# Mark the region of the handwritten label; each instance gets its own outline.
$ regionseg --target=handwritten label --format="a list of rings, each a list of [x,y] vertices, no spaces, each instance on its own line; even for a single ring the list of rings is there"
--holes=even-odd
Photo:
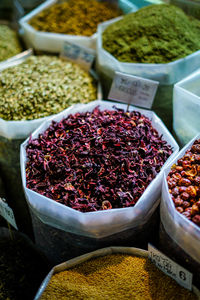
[[[131,75],[118,72],[116,72],[113,81],[108,97],[110,99],[115,100],[121,102],[123,102],[150,109],[152,106],[157,89],[159,82]]]
[[[74,44],[67,41],[65,41],[63,45],[62,51],[60,56],[78,64],[84,69],[88,72],[91,67],[95,57],[95,51],[91,49],[85,48],[85,47]]]
[[[179,265],[152,246],[153,245],[148,244],[148,249],[149,255],[148,253],[149,258],[158,268],[178,282],[180,285],[188,289],[188,290],[192,290],[192,281],[193,275],[188,271]]]
[[[13,211],[8,205],[5,201],[4,199],[0,198],[0,215],[8,221],[6,222],[9,222],[14,228],[18,229],[16,223]]]

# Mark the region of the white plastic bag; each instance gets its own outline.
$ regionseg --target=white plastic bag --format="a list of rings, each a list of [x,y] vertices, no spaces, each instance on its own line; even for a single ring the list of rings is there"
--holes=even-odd
[[[28,46],[32,47],[37,50],[52,52],[56,53],[57,52],[61,52],[63,45],[64,41],[68,41],[72,43],[77,44],[89,48],[96,49],[96,45],[97,33],[96,33],[91,36],[81,36],[62,34],[47,32],[43,32],[35,30],[29,23],[30,19],[32,18],[45,9],[49,7],[58,2],[58,0],[48,0],[36,8],[31,12],[22,18],[19,22],[23,30],[23,34],[22,35],[25,42]],[[126,13],[136,10],[135,6],[127,0],[119,0],[119,7]]]
[[[200,68],[198,70],[178,83],[174,86],[173,99],[173,129],[181,145],[185,145],[187,143],[195,136],[199,133],[200,129],[200,118],[199,114],[200,110]]]
[[[105,29],[111,24],[123,18],[124,17],[119,17],[102,23],[98,26],[97,47],[97,68],[100,78],[102,81],[103,88],[106,98],[108,93],[111,86],[115,71],[121,72],[158,81],[160,84],[158,88],[157,92],[152,108],[153,112],[154,110],[167,126],[170,130],[172,127],[172,99],[173,85],[200,67],[200,50],[195,52],[194,53],[183,58],[169,63],[163,64],[132,63],[126,63],[118,61],[118,60],[103,48],[102,39],[102,35]]]
[[[162,189],[161,206],[160,212],[161,216],[161,221],[160,244],[161,248],[166,254],[174,259],[184,267],[193,273],[196,277],[196,285],[200,286],[200,228],[195,224],[176,211],[175,207],[168,190],[168,186],[166,178],[171,169],[171,166],[177,162],[177,160],[184,156],[185,152],[190,149],[193,144],[195,140],[200,138],[200,134],[194,138],[175,156],[166,169],[164,173],[164,177]]]
[[[50,253],[49,249],[55,247],[55,240],[58,239],[57,242],[67,240],[64,236],[68,235],[68,241],[73,235],[72,244],[74,240],[80,245],[85,248],[85,253],[97,246],[99,241],[105,242],[101,245],[109,245],[111,235],[116,235],[114,238],[115,242],[123,241],[123,234],[118,234],[127,230],[129,235],[136,235],[142,232],[146,225],[151,219],[159,203],[161,184],[163,171],[167,165],[178,151],[178,146],[160,119],[152,112],[132,107],[146,116],[152,121],[153,127],[157,129],[159,134],[163,134],[163,139],[173,147],[173,153],[164,165],[160,172],[147,188],[139,200],[134,207],[83,213],[58,203],[31,190],[26,187],[26,176],[25,172],[26,158],[26,149],[28,138],[21,146],[21,168],[23,185],[31,213],[36,225],[34,229],[36,237],[36,243],[38,241],[43,244],[44,249],[44,239],[50,244],[47,248]],[[39,134],[45,131],[50,125],[52,120],[59,121],[70,114],[81,112],[92,111],[98,104],[101,110],[106,109],[112,110],[114,105],[119,108],[126,109],[126,105],[122,104],[103,101],[95,101],[85,105],[72,107],[67,109],[58,115],[46,121],[32,134],[32,138],[37,138]],[[42,227],[47,233],[40,232]],[[55,233],[50,235],[50,230]],[[62,239],[58,237],[62,235]],[[52,237],[52,242],[49,241]],[[93,243],[90,242],[92,238]]]

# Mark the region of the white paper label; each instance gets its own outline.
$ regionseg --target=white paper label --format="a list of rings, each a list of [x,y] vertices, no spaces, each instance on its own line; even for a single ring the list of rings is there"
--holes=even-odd
[[[112,84],[108,97],[110,99],[131,104],[142,107],[150,109],[152,106],[157,89],[159,82],[131,75],[118,72],[116,72]]]
[[[152,246],[153,245],[148,244],[148,249],[149,255],[148,253],[149,258],[158,268],[178,282],[180,285],[188,289],[188,290],[192,290],[192,282],[193,274],[188,271],[182,267],[166,256],[158,250]]]
[[[78,64],[84,69],[88,72],[91,67],[95,57],[95,51],[91,49],[90,49],[74,44],[67,41],[66,40],[63,44],[63,47],[61,53],[61,57],[63,57],[69,60]]]
[[[16,223],[13,211],[4,200],[0,198],[0,215],[8,221],[6,222],[9,222],[14,228],[18,229]]]

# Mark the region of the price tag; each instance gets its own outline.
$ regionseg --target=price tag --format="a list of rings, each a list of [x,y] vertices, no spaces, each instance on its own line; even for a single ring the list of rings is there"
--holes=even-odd
[[[18,230],[15,219],[13,211],[8,205],[5,201],[4,199],[0,198],[0,215],[8,221],[6,222],[9,222],[12,226]]]
[[[193,274],[188,271],[170,259],[158,250],[152,246],[153,245],[148,244],[148,249],[149,255],[148,253],[149,258],[158,268],[178,282],[180,285],[188,289],[188,290],[192,290],[192,282]]]
[[[118,72],[116,72],[113,81],[108,97],[110,99],[131,104],[142,107],[150,109],[152,106],[159,82],[131,75]]]
[[[88,72],[91,67],[95,57],[95,51],[91,49],[71,43],[67,41],[65,41],[63,45],[62,51],[60,56],[78,64],[84,69]]]

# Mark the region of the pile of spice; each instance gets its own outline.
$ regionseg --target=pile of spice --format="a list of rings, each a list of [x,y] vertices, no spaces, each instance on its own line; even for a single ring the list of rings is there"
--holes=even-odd
[[[196,140],[191,148],[186,152],[184,156],[177,161],[177,164],[173,165],[169,174],[168,175],[167,180],[170,194],[172,195],[172,199],[177,211],[193,222],[200,227],[200,140]]]
[[[122,14],[121,10],[111,3],[105,1],[89,0],[71,0],[61,3],[55,4],[41,12],[32,19],[31,18],[30,24],[37,30],[41,31],[59,33],[75,35],[79,35],[90,36],[96,32],[98,24],[105,21],[116,17]]]
[[[75,209],[84,212],[101,210],[114,208],[133,207],[147,187],[158,173],[165,162],[172,152],[171,146],[167,144],[153,127],[151,121],[146,117],[137,111],[127,112],[121,109],[100,111],[97,106],[92,112],[78,113],[69,116],[58,123],[54,122],[47,130],[36,139],[30,138],[26,150],[28,161],[26,167],[26,180],[28,188],[58,202]]]
[[[133,13],[124,16],[122,20],[116,22],[107,27],[103,33],[103,47],[117,59],[122,62],[149,63],[167,63],[184,57],[200,49],[200,21],[194,18],[188,16],[179,8],[175,6],[166,4],[162,4],[158,5],[151,5],[143,8]]]
[[[147,300],[151,299],[162,300],[174,300],[178,299],[187,300],[193,300],[198,298],[193,293],[181,287],[172,279],[163,273],[152,264],[147,258],[130,256],[123,254],[114,254],[92,259],[74,267],[53,275],[46,289],[42,295],[40,300],[57,299],[115,299],[138,299]]]
[[[17,237],[11,233],[11,238],[7,237],[1,236],[0,241],[0,300],[12,300],[33,299],[42,281],[46,275],[49,270],[48,266],[43,258],[33,247],[29,245],[28,241],[22,236]]]
[[[91,76],[77,65],[70,62],[67,62],[55,56],[47,56],[32,56],[22,63],[11,68],[6,69],[0,73],[0,118],[7,120],[30,120],[44,117],[58,113],[71,105],[79,103],[86,103],[96,99],[97,93],[96,83],[92,76]]]
[[[6,60],[7,59],[21,52],[22,51],[22,47],[21,46],[16,32],[10,28],[6,25],[4,25],[0,24],[0,61]]]

